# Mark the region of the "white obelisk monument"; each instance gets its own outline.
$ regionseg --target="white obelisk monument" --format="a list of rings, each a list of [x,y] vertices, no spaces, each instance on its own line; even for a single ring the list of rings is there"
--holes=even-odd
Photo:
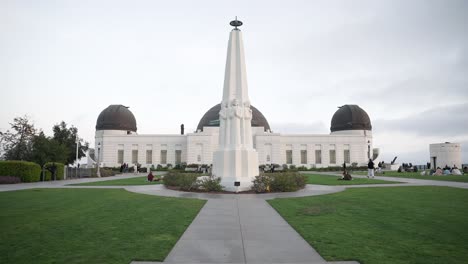
[[[238,192],[251,189],[252,181],[259,173],[258,155],[256,151],[253,147],[251,122],[252,118],[252,111],[250,107],[250,102],[248,94],[248,90],[242,33],[238,28],[243,23],[236,19],[229,24],[235,27],[231,32],[229,39],[222,101],[219,116],[220,120],[219,141],[219,146],[218,150],[214,152],[212,173],[216,177],[221,177],[221,184],[226,188],[224,190]]]

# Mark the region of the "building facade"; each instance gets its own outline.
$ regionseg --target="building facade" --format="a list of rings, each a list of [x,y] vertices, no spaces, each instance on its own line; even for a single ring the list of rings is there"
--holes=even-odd
[[[136,119],[127,107],[120,105],[111,105],[101,112],[97,120],[95,138],[96,159],[102,167],[119,167],[122,163],[133,164],[138,163],[145,167],[157,166],[159,163],[163,166],[172,165],[183,163],[190,164],[212,164],[214,151],[218,149],[219,139],[219,113],[220,105],[218,104],[210,109],[201,119],[195,133],[181,134],[137,134]],[[365,165],[370,157],[374,157],[371,121],[367,113],[357,105],[344,105],[338,109],[331,119],[331,134],[281,134],[272,132],[267,120],[259,110],[252,106],[252,130],[253,144],[258,153],[259,164],[285,164],[298,166],[315,167],[342,166],[343,163]]]
[[[438,167],[443,168],[446,166],[450,167],[457,166],[458,168],[462,168],[462,163],[461,154],[462,152],[460,143],[454,143],[447,142],[443,143],[437,143],[429,145],[430,154],[431,168],[434,169]]]

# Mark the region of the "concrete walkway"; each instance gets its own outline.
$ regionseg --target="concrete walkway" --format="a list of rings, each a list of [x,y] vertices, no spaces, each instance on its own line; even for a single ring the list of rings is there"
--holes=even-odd
[[[70,184],[130,178],[137,177],[132,174],[103,178],[95,178],[59,181],[53,182],[0,185],[0,191],[9,191],[36,188],[123,188],[131,192],[161,196],[192,198],[204,199],[209,200],[176,244],[163,263],[257,263],[294,263],[298,264],[357,263],[353,261],[347,262],[327,262],[285,221],[266,201],[266,199],[311,196],[339,192],[349,188],[417,186],[445,186],[468,189],[468,183],[411,179],[392,177],[375,177],[377,179],[403,182],[398,184],[355,185],[340,186],[308,185],[301,191],[289,193],[250,194],[216,194],[183,192],[166,189],[163,185],[119,186],[66,186]],[[133,261],[132,264],[147,264],[160,262],[143,262]]]
[[[164,263],[318,263],[327,263],[322,257],[263,199],[245,199],[238,196],[233,199],[210,199],[167,257]]]

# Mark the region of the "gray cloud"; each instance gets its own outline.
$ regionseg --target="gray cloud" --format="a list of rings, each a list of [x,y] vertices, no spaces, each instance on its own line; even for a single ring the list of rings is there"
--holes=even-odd
[[[375,133],[392,131],[396,131],[406,133],[411,133],[422,136],[446,136],[450,137],[459,136],[464,136],[468,135],[468,108],[468,103],[458,104],[436,107],[429,110],[407,116],[407,117],[399,119],[389,120],[381,119],[373,121],[373,128]]]
[[[284,1],[251,1],[241,0],[231,3],[216,1],[198,1],[168,2],[144,1],[131,5],[124,1],[69,2],[44,0],[39,3],[32,1],[0,1],[0,89],[5,100],[0,105],[0,128],[4,130],[15,116],[31,114],[38,126],[50,132],[52,125],[62,120],[75,125],[86,140],[93,142],[95,121],[100,111],[110,104],[121,103],[129,106],[137,118],[139,133],[178,133],[179,123],[186,123],[186,128],[195,127],[203,114],[221,99],[229,22],[236,13],[244,23],[243,28],[250,97],[253,104],[265,114],[274,132],[291,133],[329,133],[330,120],[337,106],[345,104],[359,104],[373,120],[375,140],[386,146],[401,142],[391,150],[403,155],[424,156],[413,152],[416,148],[425,150],[429,143],[459,135],[466,135],[468,85],[468,0],[428,0]],[[409,146],[407,142],[414,142],[413,134],[425,140]],[[382,135],[388,131],[396,135]]]

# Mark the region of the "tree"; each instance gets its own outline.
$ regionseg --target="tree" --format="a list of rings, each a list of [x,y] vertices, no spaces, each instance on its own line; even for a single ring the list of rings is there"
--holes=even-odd
[[[42,166],[48,162],[55,162],[66,163],[69,152],[67,148],[63,145],[58,142],[54,139],[46,136],[42,131],[33,138],[33,146],[32,151],[30,156],[30,160]]]
[[[78,133],[78,129],[72,125],[70,128],[67,128],[67,124],[63,121],[61,123],[53,126],[53,132],[54,134],[53,139],[60,144],[64,146],[67,150],[66,164],[73,164],[76,159],[76,141]],[[78,154],[78,158],[85,156],[84,152],[88,151],[89,143],[84,141],[84,144],[80,144]],[[81,143],[81,139],[80,140]]]
[[[36,130],[31,122],[27,116],[13,118],[13,123],[10,123],[12,129],[5,132],[0,132],[0,140],[4,152],[3,154],[3,158],[9,160],[29,160],[32,147],[32,140],[36,134]]]

